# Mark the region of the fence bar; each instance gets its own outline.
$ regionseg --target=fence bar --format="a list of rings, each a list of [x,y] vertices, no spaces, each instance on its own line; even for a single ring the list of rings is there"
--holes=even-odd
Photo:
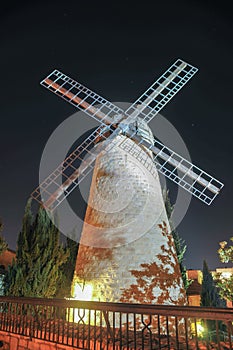
[[[101,349],[110,350],[135,350],[142,349],[146,350],[159,349],[208,349],[212,348],[219,349],[232,349],[232,332],[233,308],[211,308],[180,306],[116,303],[94,302],[56,299],[0,297],[0,331],[18,334],[31,338],[35,338],[81,349],[97,350]]]

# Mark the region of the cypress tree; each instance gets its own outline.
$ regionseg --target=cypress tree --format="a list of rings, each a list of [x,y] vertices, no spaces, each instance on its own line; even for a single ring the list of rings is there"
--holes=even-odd
[[[1,232],[3,228],[3,225],[1,219],[0,220],[0,256],[7,250],[8,246],[8,245],[5,240],[1,235]],[[4,284],[5,274],[5,270],[4,266],[0,266],[0,296],[3,295],[4,295]]]
[[[203,277],[201,293],[201,306],[204,307],[224,307],[227,305],[226,304],[225,300],[221,299],[211,273],[209,270],[208,266],[206,261],[204,259],[203,264]],[[216,341],[216,336],[215,332],[216,328],[216,321],[214,320],[206,320],[204,324],[206,328],[206,333],[210,340]],[[218,321],[218,328],[221,330],[226,331],[225,325],[220,321]]]
[[[193,281],[189,279],[187,277],[187,270],[185,265],[184,262],[185,257],[184,257],[187,247],[184,240],[180,237],[179,233],[173,227],[171,217],[174,207],[171,203],[169,196],[169,191],[164,191],[163,194],[166,212],[169,220],[170,226],[172,230],[172,234],[176,251],[177,256],[183,281],[185,290],[187,290],[190,285]]]
[[[59,280],[58,285],[56,296],[57,297],[62,298],[67,297],[71,297],[71,286],[72,284],[75,267],[78,249],[78,243],[72,239],[68,237],[67,236],[66,242],[66,246],[65,248],[68,253],[68,257],[66,262],[65,262],[61,268],[61,272]]]
[[[8,245],[5,240],[1,235],[1,233],[0,236],[0,256],[8,247]],[[0,218],[0,234],[3,228],[3,225],[1,219]]]
[[[172,234],[174,241],[176,251],[182,277],[184,285],[186,291],[193,281],[187,278],[187,270],[185,265],[184,264],[184,257],[187,247],[184,240],[182,239],[176,230],[172,230]]]
[[[203,264],[203,269],[202,274],[203,272],[203,277],[201,293],[201,306],[208,307],[225,307],[226,305],[225,301],[220,297],[218,290],[213,279],[213,277],[209,269],[206,261],[204,259]]]
[[[69,252],[62,247],[59,241],[59,230],[53,225],[46,212],[41,206],[36,216],[34,219],[31,209],[31,200],[29,200],[26,206],[25,213],[23,219],[22,229],[18,237],[16,255],[16,259],[9,268],[5,283],[6,295],[32,297],[44,297],[48,298],[52,297],[56,294],[58,282],[60,277],[60,271],[62,266],[68,258]]]

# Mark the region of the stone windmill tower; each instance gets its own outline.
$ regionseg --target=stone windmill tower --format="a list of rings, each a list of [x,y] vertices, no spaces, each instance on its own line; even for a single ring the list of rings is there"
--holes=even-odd
[[[177,60],[156,82],[125,111],[60,72],[56,70],[43,80],[41,84],[77,107],[85,110],[87,114],[101,122],[100,127],[91,134],[32,194],[33,198],[42,203],[46,209],[52,211],[60,204],[90,171],[94,169],[88,204],[76,265],[73,287],[73,297],[89,300],[120,302],[132,302],[182,305],[187,302],[175,250],[163,201],[158,171],[191,193],[199,199],[209,205],[224,185],[156,140],[148,126],[150,121],[190,79],[196,73],[197,69],[181,60]],[[57,180],[57,176],[63,176],[63,182],[60,186]]]

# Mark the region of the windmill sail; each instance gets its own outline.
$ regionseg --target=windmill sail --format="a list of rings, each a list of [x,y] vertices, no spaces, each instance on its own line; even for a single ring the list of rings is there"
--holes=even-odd
[[[153,152],[154,156],[154,160],[157,170],[168,178],[205,203],[205,204],[210,205],[223,187],[224,185],[219,181],[175,152],[157,140],[155,140],[154,146],[139,136],[132,132],[127,135],[134,140],[140,145],[145,146],[148,150]],[[130,149],[126,141],[119,146],[139,160],[140,154],[132,147]]]
[[[41,81],[41,85],[54,93],[64,99],[71,104],[81,110],[85,110],[86,113],[93,118],[106,124],[110,124],[117,121],[116,117],[121,115],[121,120],[124,111],[104,98],[99,95],[61,72],[57,70],[55,70]],[[100,105],[98,107],[94,107],[95,103]]]
[[[99,129],[97,129],[83,141],[81,145],[76,148],[40,185],[35,189],[31,195],[34,199],[45,206],[48,210],[53,211],[69,194],[79,183],[81,181],[81,177],[77,182],[78,177],[79,177],[83,174],[87,175],[92,169],[92,164],[96,158],[94,154],[91,150],[93,143],[100,135]],[[82,172],[80,167],[81,162],[83,163]],[[86,158],[84,161],[84,157]]]
[[[131,128],[138,117],[144,122],[149,123],[156,115],[192,77],[198,69],[179,59],[175,63],[140,96],[125,112],[121,109],[89,89],[57,70],[55,70],[42,81],[41,85],[63,98],[76,107],[84,111],[93,118],[101,122],[100,127],[93,132],[89,137],[66,158],[64,162],[55,169],[52,174],[45,179],[36,190],[32,193],[32,197],[45,206],[48,210],[54,210],[77,186],[94,167],[94,162],[98,155],[97,151],[92,149],[99,138],[110,141],[100,150],[105,152],[114,146],[114,142],[110,143],[118,134],[123,133],[136,142],[154,153],[154,160],[158,171],[162,173],[171,180],[207,204],[211,204],[223,186],[223,184],[186,160],[182,157],[162,144],[157,140],[154,145],[149,144],[146,140],[139,137],[136,133],[136,129]],[[133,153],[132,144],[130,151],[127,147],[127,142],[123,142],[120,147],[126,151]],[[110,131],[110,136],[105,135],[106,130]],[[138,154],[133,155],[137,158]]]
[[[178,93],[183,86],[187,83],[198,70],[198,69],[183,61],[178,59],[171,67],[167,69],[163,75],[158,79],[124,112],[132,118],[139,116],[148,123],[153,119],[168,102],[172,99],[174,95]]]
[[[96,129],[83,141],[81,145],[76,148],[40,185],[35,189],[31,195],[35,200],[41,204],[47,209],[52,212],[68,196],[93,169],[95,160],[101,151],[106,152],[110,150],[115,144],[110,142],[121,129],[115,130],[107,139],[104,133],[104,124],[101,124],[102,127]],[[100,138],[103,140],[108,140],[108,144],[101,148],[93,149],[94,143]]]

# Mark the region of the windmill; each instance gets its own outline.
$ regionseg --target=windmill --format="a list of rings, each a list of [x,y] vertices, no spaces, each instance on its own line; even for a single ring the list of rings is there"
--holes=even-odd
[[[64,161],[52,174],[48,176],[32,194],[33,198],[51,212],[71,193],[90,172],[94,170],[88,205],[77,259],[73,295],[79,296],[75,286],[82,286],[82,292],[88,291],[90,299],[105,301],[128,301],[182,304],[186,301],[173,241],[169,232],[169,224],[164,207],[158,173],[159,172],[209,206],[222,188],[223,184],[164,145],[158,140],[154,139],[148,124],[191,78],[197,72],[196,68],[180,59],[178,59],[125,111],[59,71],[55,70],[42,81],[41,85],[100,122],[100,126],[85,139]],[[121,193],[121,200],[127,200],[130,184],[136,188],[137,197],[123,210],[106,214],[102,198],[114,198],[114,190],[121,179],[121,186],[117,188]],[[126,223],[130,217],[139,231],[144,229],[143,236],[133,240],[134,232]],[[145,283],[143,294],[138,283],[140,277]],[[153,284],[151,278],[157,274],[157,281]],[[114,206],[118,200],[112,202]]]

